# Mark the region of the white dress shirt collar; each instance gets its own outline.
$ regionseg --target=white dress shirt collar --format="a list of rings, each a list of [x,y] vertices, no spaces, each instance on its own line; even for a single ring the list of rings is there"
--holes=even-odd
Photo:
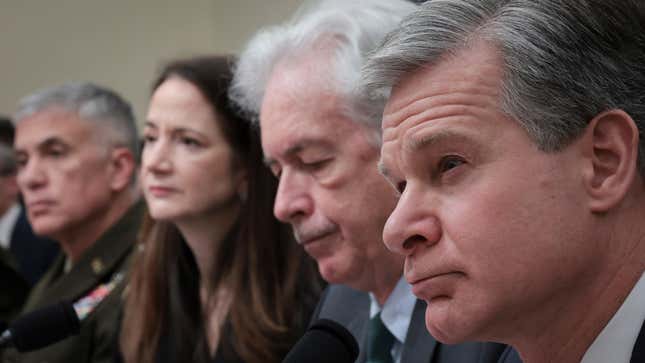
[[[394,289],[382,307],[378,303],[373,294],[369,294],[371,302],[370,309],[370,319],[381,311],[381,318],[384,324],[397,340],[392,349],[392,354],[395,362],[400,362],[401,355],[416,302],[416,298],[412,293],[410,285],[401,277]]]
[[[14,203],[0,218],[0,247],[7,249],[10,247],[11,237],[17,220],[20,214],[21,207],[18,203]]]
[[[643,273],[634,287],[619,309],[597,337],[584,355],[581,363],[604,363],[608,362],[617,363],[629,363],[634,345],[645,318],[645,273]]]

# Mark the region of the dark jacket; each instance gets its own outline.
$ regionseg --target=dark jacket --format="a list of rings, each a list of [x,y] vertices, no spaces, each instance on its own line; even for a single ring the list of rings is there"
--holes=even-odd
[[[3,362],[44,363],[53,363],[90,362],[94,363],[111,362],[115,352],[114,337],[122,305],[122,296],[124,281],[116,278],[127,273],[129,259],[138,231],[143,209],[142,202],[134,206],[90,247],[68,273],[63,273],[65,257],[61,254],[38,284],[33,289],[22,312],[25,313],[64,300],[76,302],[103,289],[112,282],[115,286],[81,322],[80,334],[36,351],[21,354],[14,350],[8,350],[3,357]]]
[[[496,363],[505,347],[503,344],[470,342],[452,345],[442,344],[432,337],[428,332],[425,326],[425,302],[417,300],[409,326],[401,357],[401,363],[449,363],[453,362],[466,363]],[[329,285],[325,291],[314,315],[314,320],[322,318],[334,320],[347,328],[356,339],[359,346],[360,352],[356,362],[361,363],[366,361],[365,347],[367,336],[367,324],[369,319],[370,301],[368,294],[342,285]]]
[[[20,310],[27,296],[28,291],[28,284],[20,275],[16,269],[16,265],[9,253],[0,247],[0,327],[11,320]]]

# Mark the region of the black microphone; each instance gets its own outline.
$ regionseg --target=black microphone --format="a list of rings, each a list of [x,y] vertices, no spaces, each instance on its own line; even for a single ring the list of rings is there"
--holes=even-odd
[[[14,320],[4,332],[0,336],[0,348],[11,346],[15,347],[20,352],[26,352],[36,350],[57,342],[70,336],[78,334],[80,330],[80,321],[72,303],[68,302],[59,302],[57,304],[45,307],[26,314]]]
[[[321,319],[312,324],[302,338],[297,342],[284,359],[282,363],[299,363],[303,362],[314,363],[354,363],[359,353],[358,345],[354,337],[346,328],[332,320],[325,319]]]

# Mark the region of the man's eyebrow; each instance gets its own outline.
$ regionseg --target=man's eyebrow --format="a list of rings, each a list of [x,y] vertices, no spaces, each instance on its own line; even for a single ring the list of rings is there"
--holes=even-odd
[[[335,146],[333,144],[325,140],[315,139],[311,139],[307,138],[309,139],[304,139],[286,149],[281,156],[287,159],[291,158],[295,155],[302,152],[304,149],[309,148],[321,147],[322,148],[332,148]],[[264,165],[271,166],[277,162],[274,158],[268,157],[264,157]]]
[[[38,149],[45,149],[54,146],[58,145],[62,145],[67,147],[71,146],[69,144],[59,137],[55,136],[51,136],[53,137],[49,137],[42,141],[38,144]]]
[[[404,139],[403,144],[404,149],[414,152],[424,148],[447,142],[449,141],[455,143],[459,142],[472,141],[471,137],[463,133],[450,130],[443,130],[426,134],[424,133],[412,135],[408,138]]]
[[[302,143],[298,143],[288,148],[284,153],[284,157],[288,158],[295,154],[296,154],[301,151],[304,147]],[[268,157],[264,157],[264,164],[270,167],[272,165],[276,163],[277,162],[275,158]]]

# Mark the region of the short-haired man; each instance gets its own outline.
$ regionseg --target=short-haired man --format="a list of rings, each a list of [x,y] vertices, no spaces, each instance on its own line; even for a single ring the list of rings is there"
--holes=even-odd
[[[14,118],[16,125],[15,146],[18,164],[18,183],[24,198],[30,221],[36,233],[54,238],[59,242],[64,253],[59,257],[29,295],[23,313],[63,300],[83,303],[78,312],[82,320],[80,334],[31,353],[17,354],[13,351],[7,353],[4,361],[33,362],[108,362],[114,358],[114,337],[121,305],[120,300],[128,257],[134,243],[141,211],[135,179],[138,140],[134,118],[129,104],[112,91],[89,83],[71,83],[37,92],[23,100]]]
[[[384,101],[374,104],[355,90],[365,56],[416,5],[402,0],[375,0],[371,1],[324,1],[300,12],[287,25],[268,29],[257,34],[240,57],[231,96],[246,110],[259,116],[262,144],[267,164],[280,181],[273,211],[279,219],[292,225],[298,241],[317,262],[323,278],[331,284],[321,301],[314,318],[331,318],[345,325],[357,339],[360,347],[359,362],[477,362],[495,358],[500,347],[476,343],[453,346],[441,346],[425,331],[423,321],[424,304],[413,296],[407,283],[402,279],[403,259],[387,250],[382,241],[383,224],[396,202],[396,195],[378,173],[376,166],[379,156],[378,129],[369,126],[372,119],[380,116]]]
[[[381,171],[401,196],[383,231],[387,247],[406,256],[405,274],[417,296],[427,301],[426,324],[431,333],[442,342],[454,343],[466,340],[494,340],[512,345],[525,362],[602,362],[623,363],[644,361],[645,271],[645,142],[642,137],[645,120],[645,5],[636,0],[551,0],[527,1],[434,0],[426,3],[393,32],[365,66],[363,77],[367,91],[374,95],[392,93],[383,115]]]
[[[35,235],[28,220],[26,211],[20,200],[20,194],[16,179],[17,169],[16,157],[12,146],[15,130],[9,119],[0,118],[0,249],[7,251],[7,257],[12,260],[16,269],[29,286],[33,286],[45,273],[59,252],[58,244],[53,240]]]
[[[17,187],[15,181],[15,160],[13,150],[10,146],[0,142],[0,292],[0,330],[2,327],[3,323],[7,323],[20,309],[26,297],[30,287],[24,278],[18,271],[17,263],[7,248],[2,248],[2,245],[9,244],[4,242],[11,234],[8,230],[13,221],[13,216],[10,216],[12,220],[7,222],[5,221],[7,212],[11,207],[13,198],[16,198],[17,192]]]

